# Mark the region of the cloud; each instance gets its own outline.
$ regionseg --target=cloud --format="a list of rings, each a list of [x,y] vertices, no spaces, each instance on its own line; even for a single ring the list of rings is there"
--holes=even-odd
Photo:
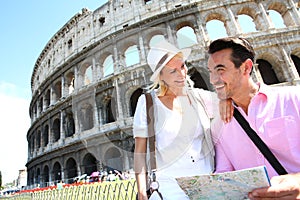
[[[4,184],[10,182],[14,180],[18,177],[18,171],[21,169],[25,169],[25,165],[27,160],[27,144],[26,135],[28,130],[30,126],[29,107],[30,100],[23,97],[19,97],[18,92],[19,88],[12,84],[3,82],[0,82],[0,148],[0,156],[1,160],[0,165],[0,170],[2,174],[2,180]]]

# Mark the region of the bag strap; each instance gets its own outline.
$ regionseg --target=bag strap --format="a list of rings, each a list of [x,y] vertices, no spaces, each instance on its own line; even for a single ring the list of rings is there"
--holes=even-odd
[[[149,93],[145,93],[146,99],[146,109],[147,115],[148,133],[148,138],[150,154],[150,167],[151,171],[154,170],[156,170],[156,164],[155,153],[156,155],[155,147],[156,137],[155,139],[154,124],[154,114],[153,101],[151,93],[147,92]]]
[[[235,118],[239,123],[241,127],[242,127],[249,137],[268,161],[276,171],[279,175],[281,175],[288,174],[284,167],[281,164],[270,150],[268,147],[261,139],[257,134],[250,126],[249,124],[239,111],[238,112],[237,108],[234,108],[234,114],[233,114]]]

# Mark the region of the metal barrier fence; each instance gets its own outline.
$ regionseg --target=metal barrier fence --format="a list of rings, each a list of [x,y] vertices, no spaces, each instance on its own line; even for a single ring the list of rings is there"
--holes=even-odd
[[[64,188],[60,189],[54,188],[56,189],[40,190],[20,193],[14,195],[10,197],[5,197],[5,199],[14,200],[135,200],[137,191],[136,183],[135,179],[130,179],[132,180],[127,180],[111,182],[100,182],[88,184],[76,185],[65,186]]]

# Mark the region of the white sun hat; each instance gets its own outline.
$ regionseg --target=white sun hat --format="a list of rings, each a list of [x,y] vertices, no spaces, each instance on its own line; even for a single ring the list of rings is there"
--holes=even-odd
[[[151,77],[150,76],[150,81],[155,82],[160,72],[167,63],[176,55],[180,53],[182,53],[183,59],[186,60],[190,54],[191,53],[191,49],[190,48],[180,49],[176,48],[175,46],[164,40],[152,46],[148,54],[147,58],[147,62],[151,69],[153,73]]]

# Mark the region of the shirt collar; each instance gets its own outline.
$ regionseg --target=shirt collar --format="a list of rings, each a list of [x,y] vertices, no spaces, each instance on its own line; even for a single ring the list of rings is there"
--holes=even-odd
[[[267,100],[269,96],[271,96],[272,91],[270,90],[270,86],[267,85],[263,83],[257,82],[259,83],[255,83],[259,86],[259,90],[257,94],[258,95],[263,95]]]

